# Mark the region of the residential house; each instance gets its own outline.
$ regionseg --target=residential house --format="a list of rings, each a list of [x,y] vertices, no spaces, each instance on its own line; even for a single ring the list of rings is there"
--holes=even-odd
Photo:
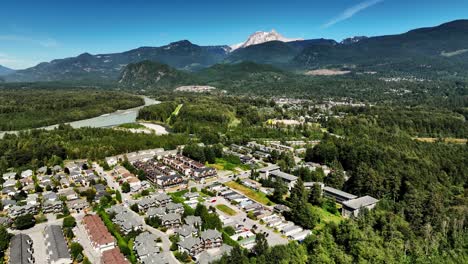
[[[359,215],[360,211],[362,208],[366,208],[370,210],[374,208],[378,202],[379,200],[374,198],[370,196],[366,196],[358,198],[351,200],[350,200],[343,202],[342,213],[343,217],[356,217]]]
[[[216,261],[220,259],[223,255],[227,255],[231,253],[232,247],[228,245],[224,244],[216,251],[210,252],[206,251],[202,252],[197,258],[197,264],[208,264]]]
[[[58,195],[54,192],[44,192],[42,197],[43,201],[57,201],[59,200]]]
[[[79,198],[78,194],[71,188],[67,188],[65,189],[61,189],[59,192],[59,196],[65,197],[67,201],[75,200]]]
[[[165,262],[154,262],[157,261],[162,261],[160,252],[160,248],[156,242],[157,238],[154,234],[148,232],[144,232],[135,237],[134,244],[133,248],[138,256],[138,260],[142,263],[163,263]]]
[[[7,179],[3,184],[3,188],[10,187],[14,187],[16,186],[16,182],[17,182],[14,178],[12,179]]]
[[[45,213],[58,213],[62,211],[63,207],[63,203],[59,200],[54,201],[46,200],[42,205],[42,212]]]
[[[6,187],[2,189],[2,194],[6,195],[11,196],[11,197],[15,195],[16,193],[17,192],[15,187]]]
[[[347,201],[352,200],[357,198],[357,196],[352,194],[347,193],[343,191],[327,186],[323,188],[323,196],[324,196],[331,199],[335,199],[338,203],[342,204]]]
[[[182,224],[181,215],[176,213],[169,213],[171,214],[166,214],[161,217],[161,221],[162,225],[168,228],[178,228]]]
[[[44,236],[46,244],[46,248],[48,263],[53,264],[69,264],[73,263],[67,245],[67,243],[64,237],[61,226],[57,225],[47,225],[44,229]]]
[[[223,242],[221,233],[218,231],[213,229],[209,229],[204,231],[203,231],[200,236],[201,240],[203,241],[203,245],[204,249],[216,248],[222,246]]]
[[[38,213],[38,209],[39,209],[37,204],[34,205],[28,204],[22,206],[14,205],[7,210],[8,211],[8,215],[12,218],[16,218],[27,214],[32,214],[34,215]]]
[[[67,201],[66,204],[70,211],[76,213],[80,213],[84,211],[85,209],[89,208],[89,203],[84,199],[77,199],[75,200]]]
[[[32,176],[33,175],[33,171],[29,169],[27,170],[26,170],[22,172],[21,173],[21,178],[27,178]]]
[[[94,249],[100,252],[105,252],[103,251],[109,250],[115,247],[115,241],[113,236],[111,235],[99,216],[95,215],[86,215],[83,219],[83,223],[87,234],[89,238]]]
[[[198,233],[198,229],[194,226],[190,225],[184,225],[174,230],[174,233],[178,234],[181,239],[185,239],[188,237],[193,236],[191,237],[196,237]]]
[[[10,180],[15,180],[15,178],[17,174],[16,172],[10,172],[8,173],[4,173],[2,176],[3,180],[6,181],[12,179]]]
[[[273,180],[281,179],[287,186],[290,191],[293,188],[297,181],[298,177],[281,171],[279,170],[269,171],[269,177]]]
[[[120,251],[119,248],[112,248],[114,249],[107,250],[102,253],[101,262],[101,264],[130,264],[130,263]]]
[[[154,217],[162,218],[162,216],[166,214],[166,210],[164,208],[160,207],[150,207],[146,212],[146,216],[147,214],[148,218],[156,218]]]
[[[271,172],[278,171],[280,170],[280,167],[276,165],[273,165],[269,166],[262,168],[258,170],[259,172],[259,176],[264,179],[268,179],[270,175]]]
[[[184,210],[184,208],[182,204],[170,202],[166,206],[166,212],[169,213],[174,213],[183,214]]]
[[[53,172],[60,172],[62,169],[63,168],[59,165],[55,165],[52,169]]]
[[[36,263],[34,257],[33,242],[29,235],[23,234],[18,234],[13,236],[10,241],[10,245],[9,264],[21,264]]]
[[[118,225],[123,234],[127,234],[133,231],[137,231],[142,229],[143,228],[143,224],[138,217],[136,217],[135,213],[134,213],[125,207],[121,205],[115,205],[108,209],[109,212],[115,212],[115,217],[111,220],[114,224]]]
[[[190,215],[185,217],[185,223],[188,225],[193,226],[199,229],[201,228],[202,222],[201,217],[197,216],[194,216]]]
[[[189,237],[185,239],[179,242],[178,241],[178,245],[179,251],[183,252],[187,252],[192,257],[197,255],[204,250],[204,246],[203,243],[201,239],[196,237]]]
[[[2,199],[1,201],[3,206],[3,210],[9,211],[7,210],[18,203],[15,200],[11,199]]]
[[[36,194],[29,194],[26,199],[26,203],[29,205],[37,205],[38,203],[38,195]]]
[[[42,174],[43,175],[47,173],[48,167],[46,166],[42,166],[44,167],[39,167],[41,168],[37,169],[36,173],[38,174]]]

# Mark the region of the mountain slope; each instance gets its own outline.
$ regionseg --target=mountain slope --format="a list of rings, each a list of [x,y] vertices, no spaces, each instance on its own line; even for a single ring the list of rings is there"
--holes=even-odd
[[[54,60],[48,63],[42,63],[34,67],[19,71],[7,77],[7,81],[44,81],[67,80],[113,80],[117,79],[121,71],[127,64],[139,62],[145,60],[149,60],[167,64],[175,68],[189,71],[198,69],[208,67],[223,60],[231,49],[227,46],[197,46],[185,40],[160,47],[142,47],[132,50],[120,53],[91,55],[87,52],[78,56],[64,59]]]
[[[249,46],[245,48],[241,48],[234,51],[225,59],[225,63],[238,63],[244,61],[249,61],[261,64],[271,64],[277,66],[287,66],[291,60],[301,52],[306,47],[315,45],[318,46],[333,46],[337,44],[334,40],[322,39],[313,39],[309,40],[303,40],[287,42],[277,41],[272,41],[256,45]]]
[[[409,70],[413,71],[418,70],[432,69],[447,70],[455,70],[459,67],[468,68],[468,62],[466,58],[468,46],[468,20],[458,20],[430,28],[424,28],[413,30],[403,34],[366,38],[356,42],[343,45],[327,46],[310,46],[306,48],[293,60],[296,64],[306,68],[314,68],[335,65],[358,67],[370,69],[383,70],[393,69],[398,70]]]
[[[156,89],[170,89],[180,85],[192,83],[193,77],[188,73],[177,70],[167,65],[147,60],[141,62],[129,64],[125,67],[120,76],[118,82],[119,86],[127,88],[132,88],[145,89],[149,88]]]
[[[3,76],[14,73],[15,71],[15,70],[5,67],[1,65],[0,66],[0,76]]]

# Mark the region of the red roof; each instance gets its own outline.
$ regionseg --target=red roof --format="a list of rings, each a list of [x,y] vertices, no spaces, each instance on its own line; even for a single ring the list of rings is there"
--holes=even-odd
[[[108,231],[106,227],[98,215],[87,215],[83,218],[83,222],[90,238],[94,244],[101,245],[105,245],[114,242],[114,238]]]
[[[101,260],[102,264],[130,264],[130,262],[126,259],[125,259],[124,255],[120,252],[119,248],[114,248],[110,250],[108,250],[103,252]]]

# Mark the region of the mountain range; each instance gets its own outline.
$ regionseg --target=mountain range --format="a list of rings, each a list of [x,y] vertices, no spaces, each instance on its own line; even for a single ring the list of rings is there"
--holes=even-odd
[[[15,70],[5,67],[1,65],[0,66],[0,76],[3,76],[11,74],[15,72]]]
[[[325,68],[349,70],[355,72],[370,71],[380,73],[436,74],[446,76],[454,76],[467,75],[468,65],[468,20],[457,20],[434,27],[416,29],[402,34],[372,37],[352,37],[339,42],[329,39],[310,39],[306,40],[285,38],[274,30],[270,32],[255,32],[243,43],[236,45],[200,46],[184,40],[159,47],[142,47],[120,53],[94,55],[87,53],[74,57],[45,62],[30,68],[9,73],[2,77],[8,81],[59,81],[63,80],[74,81],[113,81],[120,80],[127,67],[135,67],[135,63],[150,61],[168,65],[172,68],[187,72],[197,72],[217,64],[235,64],[248,61],[260,64],[268,64],[285,70],[298,72]],[[133,76],[137,72],[132,68]]]

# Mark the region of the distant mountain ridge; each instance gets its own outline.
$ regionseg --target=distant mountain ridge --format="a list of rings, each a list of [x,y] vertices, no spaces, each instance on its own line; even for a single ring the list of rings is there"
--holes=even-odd
[[[329,39],[317,39],[301,40],[287,39],[275,31],[254,33],[236,49],[226,45],[210,46],[200,46],[184,40],[159,47],[143,47],[119,53],[93,55],[86,52],[78,56],[42,63],[28,69],[15,71],[2,77],[7,81],[60,81],[64,80],[81,81],[118,81],[127,65],[141,62],[146,60],[168,65],[172,68],[189,72],[199,71],[219,63],[232,64],[249,61],[261,64],[269,64],[284,70],[300,71],[327,68],[388,73],[421,73],[453,76],[468,75],[468,20],[457,20],[434,27],[415,29],[402,34],[372,37],[355,37],[346,39],[339,43]]]
[[[3,76],[14,73],[16,71],[14,70],[4,66],[0,65],[0,76]]]
[[[245,42],[233,45],[230,46],[232,51],[236,50],[240,48],[244,48],[255,45],[261,44],[267,42],[274,41],[287,42],[303,40],[303,39],[298,38],[294,39],[290,39],[283,36],[274,30],[274,29],[269,32],[258,31],[249,36],[247,40]]]
[[[24,70],[20,70],[13,74],[6,77],[7,81],[45,81],[70,80],[114,80],[118,78],[121,72],[128,64],[140,62],[146,60],[155,61],[166,64],[178,69],[190,71],[205,68],[221,61],[228,56],[230,49],[228,46],[200,46],[193,44],[187,40],[183,40],[159,47],[142,47],[124,52],[120,53],[102,54],[93,55],[88,53],[84,53],[76,57],[54,60],[48,63],[41,63],[36,66]]]

